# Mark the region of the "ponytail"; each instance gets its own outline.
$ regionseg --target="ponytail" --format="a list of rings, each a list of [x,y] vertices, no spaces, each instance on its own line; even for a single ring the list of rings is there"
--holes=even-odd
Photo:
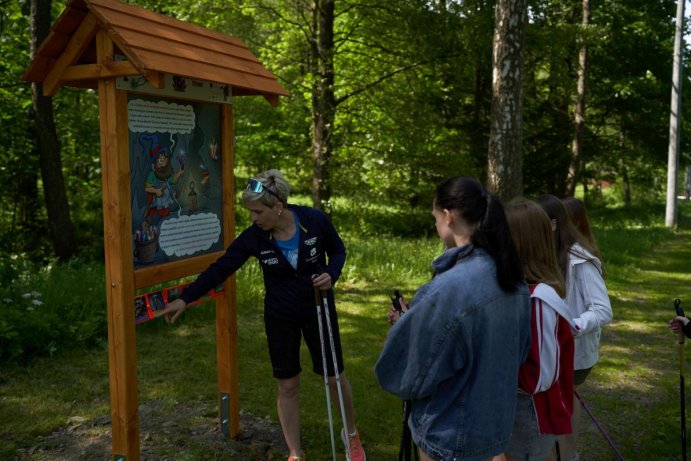
[[[498,196],[488,195],[486,213],[480,222],[472,238],[474,245],[484,248],[494,260],[497,268],[497,280],[500,286],[504,291],[511,292],[515,291],[518,283],[524,279],[521,262],[512,240],[502,203]]]
[[[472,238],[473,245],[485,249],[495,262],[498,283],[503,290],[509,292],[516,291],[518,283],[523,281],[522,266],[512,240],[501,199],[486,192],[480,182],[473,178],[460,176],[447,180],[438,186],[435,195],[435,206],[441,209],[456,210],[467,223],[478,224]]]

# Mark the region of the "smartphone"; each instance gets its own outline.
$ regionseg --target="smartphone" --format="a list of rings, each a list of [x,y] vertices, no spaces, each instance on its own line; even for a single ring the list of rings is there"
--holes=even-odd
[[[394,290],[394,295],[395,296],[391,297],[392,303],[395,309],[400,313],[402,313],[402,307],[400,303],[400,298],[401,300],[402,296],[399,290]]]
[[[681,306],[681,300],[679,299],[675,299],[674,304],[675,311],[677,316],[685,316],[684,312]]]

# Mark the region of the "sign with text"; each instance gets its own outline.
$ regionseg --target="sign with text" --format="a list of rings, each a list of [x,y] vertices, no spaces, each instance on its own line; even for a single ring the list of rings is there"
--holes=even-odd
[[[132,228],[135,268],[142,267],[223,250],[221,153],[220,148],[220,109],[218,104],[210,103],[181,101],[152,96],[128,94],[128,119]]]
[[[139,93],[151,95],[156,95],[160,97],[181,98],[203,102],[212,102],[224,104],[231,104],[232,100],[231,90],[230,86],[176,76],[169,74],[165,74],[163,88],[157,88],[151,85],[144,76],[138,76],[118,77],[116,80],[116,88],[127,91],[130,93]],[[126,60],[123,56],[120,60]]]

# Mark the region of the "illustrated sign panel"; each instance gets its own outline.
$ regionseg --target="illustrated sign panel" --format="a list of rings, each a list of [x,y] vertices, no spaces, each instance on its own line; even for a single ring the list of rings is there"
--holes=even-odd
[[[223,250],[222,219],[222,189],[220,138],[220,105],[211,103],[191,102],[152,96],[128,94],[128,111],[132,228],[135,268],[142,267]]]

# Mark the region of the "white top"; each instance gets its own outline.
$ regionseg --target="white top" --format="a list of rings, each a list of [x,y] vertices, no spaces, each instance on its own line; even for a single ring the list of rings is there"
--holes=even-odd
[[[571,314],[564,301],[552,287],[545,283],[538,283],[531,294],[533,314],[535,320],[533,325],[534,331],[532,340],[536,343],[531,348],[537,348],[539,353],[535,358],[539,363],[539,375],[532,390],[533,394],[546,391],[555,384],[560,375],[561,355],[562,351],[559,343],[558,330],[559,317],[563,317],[571,327],[571,331],[575,332],[575,326],[571,318]]]
[[[572,246],[569,255],[568,266],[566,278],[566,303],[571,313],[576,328],[575,335],[575,347],[574,368],[577,370],[590,368],[596,364],[599,358],[599,342],[602,328],[612,320],[613,314],[605,283],[602,276],[601,261],[577,243]]]

